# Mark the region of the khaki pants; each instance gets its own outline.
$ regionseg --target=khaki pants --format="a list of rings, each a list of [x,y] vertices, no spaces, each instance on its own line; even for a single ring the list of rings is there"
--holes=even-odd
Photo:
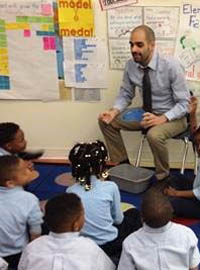
[[[174,120],[157,126],[150,128],[147,133],[147,139],[153,154],[156,173],[157,179],[162,179],[169,175],[169,159],[168,150],[166,144],[166,140],[175,136],[184,131],[187,127],[187,122],[186,117],[182,117],[184,118]],[[127,159],[128,157],[123,140],[121,135],[120,130],[132,131],[136,131],[141,130],[140,124],[136,122],[129,123],[125,122],[120,119],[120,114],[109,124],[107,124],[99,119],[99,125],[102,132],[104,136],[108,149],[110,157],[113,162],[119,162]]]

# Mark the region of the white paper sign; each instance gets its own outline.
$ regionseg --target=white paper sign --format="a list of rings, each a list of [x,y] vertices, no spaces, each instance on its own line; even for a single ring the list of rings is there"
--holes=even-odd
[[[176,44],[175,54],[185,67],[186,71],[186,78],[189,80],[200,81],[200,41],[199,37],[200,29],[200,1],[194,1],[193,3],[185,1],[182,5],[181,9],[180,20],[180,26]]]
[[[63,38],[64,57],[65,65],[65,85],[69,87],[82,88],[107,88],[108,84],[108,76],[107,56],[106,42],[104,39],[90,38]]]
[[[127,5],[133,4],[137,4],[138,2],[138,0],[99,0],[100,5],[102,10],[106,10],[109,9],[116,8]]]

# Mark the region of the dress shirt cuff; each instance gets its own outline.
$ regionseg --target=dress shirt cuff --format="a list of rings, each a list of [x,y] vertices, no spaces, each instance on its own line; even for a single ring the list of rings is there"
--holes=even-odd
[[[111,108],[119,110],[121,113],[126,107],[125,106],[117,104],[116,104]]]
[[[165,113],[164,114],[168,121],[170,121],[175,119],[178,117],[175,117],[173,113],[169,111]]]
[[[196,187],[198,188],[194,188],[193,190],[194,196],[195,194],[196,199],[200,200],[200,187]]]

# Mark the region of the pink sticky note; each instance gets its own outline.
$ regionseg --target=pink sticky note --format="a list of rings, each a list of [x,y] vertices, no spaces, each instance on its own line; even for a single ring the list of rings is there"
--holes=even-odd
[[[45,50],[49,50],[50,48],[49,38],[47,37],[43,37],[43,49]]]
[[[30,37],[31,35],[31,31],[27,29],[25,29],[24,32],[24,37]]]
[[[56,48],[56,42],[55,37],[51,37],[49,38],[50,48],[51,50],[55,50]]]
[[[51,15],[52,13],[52,8],[51,4],[41,4],[41,13],[44,15]]]

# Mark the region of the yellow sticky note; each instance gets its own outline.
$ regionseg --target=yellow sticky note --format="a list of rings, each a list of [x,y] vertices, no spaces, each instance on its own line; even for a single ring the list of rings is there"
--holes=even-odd
[[[15,30],[19,29],[18,23],[6,23],[5,26],[6,30]]]
[[[26,23],[18,23],[18,29],[27,30],[31,29],[30,28],[30,24]]]
[[[8,69],[1,70],[1,66],[0,68],[0,75],[3,76],[9,76],[9,72]]]
[[[4,76],[5,76],[9,75],[8,64],[9,63],[0,63],[0,74]]]
[[[0,53],[0,62],[8,62],[8,55],[3,54],[1,55]]]
[[[49,31],[49,25],[47,24],[42,24],[41,26],[41,30],[44,31]]]
[[[3,55],[4,54],[8,54],[8,49],[6,48],[0,48],[0,56],[2,54]]]

